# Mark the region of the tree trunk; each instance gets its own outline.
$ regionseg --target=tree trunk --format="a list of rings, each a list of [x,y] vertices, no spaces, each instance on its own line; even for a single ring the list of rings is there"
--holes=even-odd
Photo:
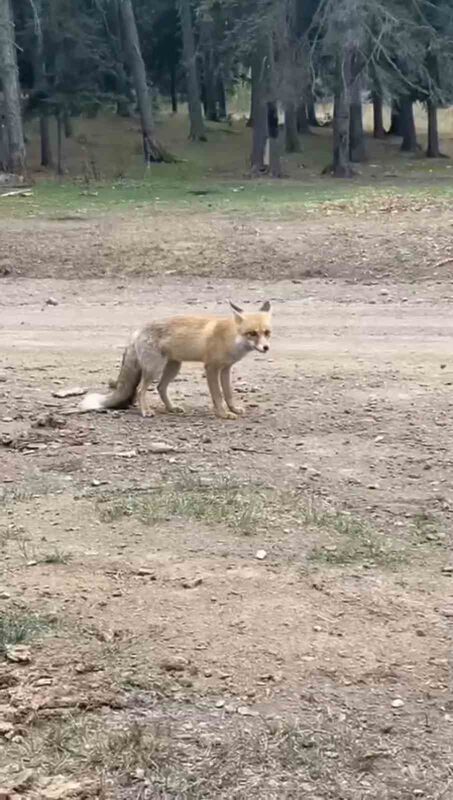
[[[377,139],[383,139],[385,136],[385,131],[383,121],[383,100],[382,95],[378,92],[374,92],[372,96],[373,108],[373,137]]]
[[[343,59],[338,63],[334,105],[333,136],[333,173],[335,177],[343,178],[352,176],[352,172],[350,164],[349,155],[350,105],[350,91],[352,74],[352,53],[346,52]]]
[[[277,178],[281,178],[282,174],[280,156],[279,129],[277,104],[275,100],[267,103],[268,134],[269,136],[269,167],[271,176]]]
[[[403,136],[403,128],[401,114],[400,105],[399,101],[394,99],[391,104],[391,121],[389,130],[387,131],[387,135],[398,136]]]
[[[41,162],[41,166],[46,167],[50,167],[53,165],[53,161],[51,148],[50,129],[50,123],[48,115],[42,114],[41,113],[39,122],[40,124],[40,142]]]
[[[212,22],[208,19],[203,19],[200,23],[200,34],[202,55],[201,59],[205,100],[205,115],[208,120],[214,122],[218,122],[217,97],[217,78],[216,61],[214,53],[213,41]]]
[[[252,123],[252,143],[251,164],[252,174],[262,174],[265,170],[264,156],[267,138],[268,138],[268,119],[266,103],[264,55],[262,47],[257,43],[252,63],[251,71],[252,89],[251,95],[252,101],[251,111]]]
[[[64,172],[63,167],[63,123],[62,116],[61,112],[56,115],[57,131],[57,175],[62,176]]]
[[[438,130],[437,107],[435,103],[431,100],[428,100],[427,105],[428,127],[428,142],[426,154],[427,158],[439,158],[443,157],[440,150]]]
[[[404,152],[416,152],[418,148],[413,110],[413,100],[408,96],[401,97],[400,106],[400,111],[403,134],[403,140],[401,146],[401,150]]]
[[[179,11],[183,41],[183,58],[186,72],[186,76],[190,124],[189,138],[192,140],[206,141],[206,133],[202,113],[199,82],[197,71],[195,45],[191,15],[190,0],[179,0]]]
[[[227,108],[225,87],[222,72],[219,68],[217,76],[217,94],[219,113],[219,119],[223,120],[227,120]]]
[[[176,83],[176,65],[173,63],[170,68],[170,87],[171,101],[172,113],[176,114],[178,110],[178,105]]]
[[[366,153],[363,126],[360,79],[356,79],[351,88],[351,96],[349,128],[349,147],[350,161],[354,163],[359,163],[366,160]]]
[[[310,90],[308,94],[307,105],[307,115],[310,128],[311,127],[319,127],[319,123],[316,116],[316,108],[314,100],[312,91]]]
[[[0,78],[3,88],[4,111],[8,150],[7,157],[7,167],[10,172],[21,174],[25,173],[25,147],[21,109],[21,99],[16,52],[14,24],[10,0],[0,0]]]
[[[43,96],[48,94],[48,83],[46,74],[44,50],[44,44],[42,28],[42,4],[41,0],[30,0],[31,9],[33,14],[33,20],[34,24],[33,31],[34,40],[33,55],[33,67],[34,75],[33,88],[35,92],[41,92]],[[49,117],[44,108],[40,114],[39,122],[40,130],[40,136],[41,166],[47,167],[51,167],[53,163],[51,145]]]
[[[66,111],[65,110],[64,117],[64,130],[65,138],[71,138],[73,135],[73,127],[72,120],[68,112]]]
[[[0,112],[0,171],[6,172],[8,168],[7,166],[8,158],[8,147],[6,127],[4,123],[3,115]]]
[[[119,5],[120,16],[128,60],[133,80],[141,122],[145,163],[149,166],[150,162],[173,161],[173,157],[165,150],[157,140],[155,134],[152,106],[147,84],[145,67],[141,51],[136,22],[131,0],[120,0]]]
[[[285,148],[287,153],[300,152],[300,144],[298,134],[298,130],[296,108],[294,102],[288,102],[285,109]]]
[[[302,101],[297,108],[297,129],[300,134],[304,135],[310,133],[310,128],[308,119],[307,108],[305,101]]]

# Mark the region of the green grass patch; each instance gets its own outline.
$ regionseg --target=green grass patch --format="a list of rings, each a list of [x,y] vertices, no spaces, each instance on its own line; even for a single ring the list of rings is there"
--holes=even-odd
[[[252,533],[266,521],[268,507],[262,492],[254,488],[230,486],[195,486],[191,482],[187,485],[166,485],[143,496],[127,496],[100,503],[98,507],[101,520],[105,522],[112,522],[124,517],[136,517],[145,525],[152,525],[178,517],[210,524],[222,524],[237,532],[248,534]]]
[[[8,611],[0,614],[0,655],[5,655],[9,648],[20,644],[24,644],[30,641],[37,636],[47,631],[50,627],[49,622],[33,613],[27,613],[16,611]]]

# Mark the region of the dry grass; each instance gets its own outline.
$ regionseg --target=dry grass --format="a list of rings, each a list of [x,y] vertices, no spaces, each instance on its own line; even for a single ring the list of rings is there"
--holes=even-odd
[[[17,610],[8,610],[0,614],[0,656],[5,654],[9,648],[19,644],[23,644],[31,640],[36,636],[48,630],[49,628],[49,622],[32,612],[27,613]]]

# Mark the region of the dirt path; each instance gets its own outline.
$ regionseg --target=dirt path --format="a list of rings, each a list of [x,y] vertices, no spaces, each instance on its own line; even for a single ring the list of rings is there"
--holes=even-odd
[[[324,281],[254,283],[179,279],[73,282],[3,278],[0,299],[0,448],[3,491],[0,520],[5,613],[41,615],[50,628],[29,644],[31,663],[1,668],[17,685],[0,690],[14,736],[0,751],[3,762],[33,769],[30,791],[38,791],[36,774],[73,776],[95,795],[102,772],[104,797],[361,799],[448,798],[453,786],[448,660],[451,613],[452,438],[453,330],[451,285],[430,282],[379,287]],[[268,297],[274,304],[275,329],[270,358],[251,357],[237,366],[235,383],[249,412],[243,420],[225,424],[212,417],[201,370],[187,367],[172,391],[188,408],[185,417],[142,420],[134,410],[101,415],[63,416],[73,401],[55,399],[51,392],[69,386],[101,388],[116,371],[129,331],[148,319],[188,308],[222,313],[229,298],[252,304]],[[58,760],[57,727],[72,755]],[[169,452],[152,452],[163,441]]]

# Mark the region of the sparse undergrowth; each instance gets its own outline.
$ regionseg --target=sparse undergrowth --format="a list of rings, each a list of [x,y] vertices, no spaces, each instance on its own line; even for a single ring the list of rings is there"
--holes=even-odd
[[[335,510],[312,498],[306,499],[296,491],[278,491],[250,485],[235,486],[227,482],[215,486],[198,484],[191,477],[185,477],[181,482],[172,485],[167,484],[144,495],[130,495],[99,502],[98,509],[102,521],[111,522],[126,517],[136,517],[145,525],[155,525],[178,517],[203,523],[207,525],[224,525],[236,534],[252,535],[260,532],[279,531],[286,525],[300,529],[301,533],[315,530],[318,536],[324,534],[330,538],[328,543],[314,547],[309,554],[309,560],[338,566],[356,563],[394,567],[403,563],[408,557],[407,549],[371,527],[368,523],[349,513]],[[330,541],[336,534],[339,538],[338,542]]]
[[[26,740],[11,745],[8,754],[30,768],[53,774],[79,775],[96,773],[101,779],[135,793],[126,797],[159,797],[173,799],[268,797],[279,786],[290,792],[296,791],[298,784],[317,777],[320,769],[317,760],[318,749],[311,733],[302,729],[297,723],[252,722],[212,720],[189,735],[170,721],[105,721],[93,715],[77,715],[64,720],[45,721],[35,724]],[[153,794],[142,794],[148,788]]]
[[[0,656],[4,656],[10,647],[21,644],[24,644],[40,634],[49,630],[49,622],[45,619],[32,612],[28,613],[10,610],[0,614]]]

